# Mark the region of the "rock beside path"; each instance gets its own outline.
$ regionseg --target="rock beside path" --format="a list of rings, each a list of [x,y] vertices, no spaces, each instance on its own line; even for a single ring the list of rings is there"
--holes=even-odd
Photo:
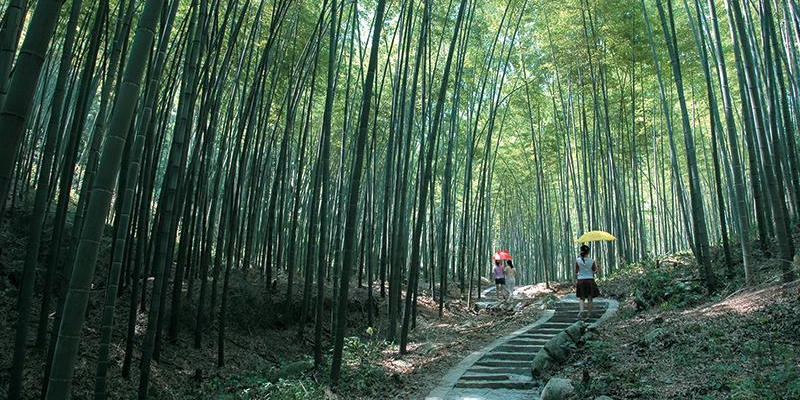
[[[560,362],[564,360],[570,352],[576,349],[576,345],[571,336],[564,331],[562,331],[547,342],[543,349],[550,357],[553,361]]]
[[[583,335],[587,328],[587,324],[583,321],[577,321],[559,333],[545,344],[543,348],[539,350],[531,364],[531,373],[532,377],[536,377],[540,375],[551,366],[564,360],[570,352],[576,350],[578,345],[583,343]]]
[[[553,364],[553,362],[549,356],[547,352],[540,350],[536,355],[531,365],[531,372],[533,377],[537,377],[542,372],[550,368]]]
[[[545,386],[540,397],[541,400],[566,400],[575,393],[575,390],[570,379],[556,378],[551,378]]]
[[[566,329],[565,333],[569,335],[569,336],[575,344],[579,344],[584,333],[587,329],[587,324],[583,321],[577,321]]]

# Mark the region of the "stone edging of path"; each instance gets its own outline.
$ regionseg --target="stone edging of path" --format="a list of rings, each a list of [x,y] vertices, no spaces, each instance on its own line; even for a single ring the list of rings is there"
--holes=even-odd
[[[544,314],[536,321],[512,333],[497,339],[480,350],[474,352],[465,358],[449,371],[442,379],[439,384],[424,400],[440,400],[444,399],[460,378],[473,364],[496,347],[501,345],[518,336],[545,323],[552,317],[555,312],[554,310],[545,310]]]
[[[619,306],[619,301],[608,298],[603,298],[607,303],[606,310],[597,321],[588,326],[593,328],[597,327],[616,314],[618,310]]]
[[[446,375],[442,378],[438,386],[432,390],[425,400],[444,400],[459,380],[477,361],[497,347],[527,332],[536,328],[540,325],[547,323],[555,314],[555,310],[545,310],[544,314],[536,321],[512,333],[495,340],[480,350],[472,353],[450,369]],[[597,321],[589,325],[589,327],[597,327],[616,314],[618,310],[619,305],[617,301],[609,298],[601,298],[606,304],[606,310]],[[580,300],[567,298],[565,296],[558,301],[563,302],[576,302]]]

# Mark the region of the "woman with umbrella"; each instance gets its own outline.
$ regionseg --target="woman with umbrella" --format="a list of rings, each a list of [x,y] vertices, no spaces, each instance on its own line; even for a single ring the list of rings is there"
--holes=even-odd
[[[595,262],[590,256],[590,247],[584,244],[580,248],[580,254],[576,260],[574,271],[577,279],[576,290],[576,295],[581,299],[578,316],[582,316],[584,309],[584,302],[588,300],[588,317],[592,316],[593,300],[594,297],[599,297],[599,290],[594,279],[594,275],[597,270],[597,266]]]
[[[495,263],[492,271],[495,282],[496,288],[496,296],[498,300],[501,299],[501,296],[504,296],[504,292],[505,278],[503,265],[501,260],[496,257],[494,261]]]
[[[504,294],[507,299],[508,295],[505,290],[506,280],[506,270],[503,266],[502,261],[505,260],[510,260],[511,256],[508,250],[503,250],[495,253],[494,257],[494,265],[492,271],[493,276],[495,280],[496,288],[496,295],[499,300]]]
[[[577,242],[583,243],[580,248],[580,254],[577,258],[574,268],[574,272],[576,277],[576,295],[581,299],[578,316],[580,317],[583,313],[584,307],[584,302],[588,300],[588,311],[587,318],[591,318],[593,305],[593,298],[600,296],[599,290],[595,282],[594,276],[597,271],[597,265],[594,259],[590,257],[591,251],[589,246],[585,244],[586,242],[601,241],[611,242],[617,239],[608,232],[600,231],[590,231],[581,236]]]

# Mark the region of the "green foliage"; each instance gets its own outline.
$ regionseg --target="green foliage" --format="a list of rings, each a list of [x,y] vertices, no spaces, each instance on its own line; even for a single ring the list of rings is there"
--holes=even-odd
[[[295,373],[291,378],[281,377],[284,370],[299,362],[282,365],[278,368],[265,366],[247,374],[236,374],[223,377],[216,377],[205,387],[202,395],[213,395],[216,400],[251,399],[310,400],[324,398],[324,385],[316,381],[312,376]]]
[[[699,281],[692,281],[688,282],[678,281],[674,281],[663,290],[663,300],[660,304],[661,310],[666,310],[682,308],[700,303],[705,298],[705,291],[702,285]]]
[[[614,365],[616,360],[612,354],[615,350],[615,346],[607,341],[597,340],[590,340],[585,343],[584,350],[589,356],[588,364],[599,369],[608,370]],[[578,382],[575,386],[577,398],[593,398],[601,394],[606,393],[609,383],[608,379],[591,379],[587,381]]]
[[[600,368],[607,368],[613,365],[614,361],[612,354],[614,350],[614,345],[608,342],[600,340],[586,342],[585,349],[591,356],[591,363]]]
[[[606,380],[602,379],[593,379],[587,382],[578,382],[575,386],[576,398],[593,398],[598,395],[605,392],[607,390],[608,384]]]
[[[733,354],[729,352],[722,357],[731,359],[710,365],[709,384],[711,389],[715,391],[728,392],[731,399],[781,399],[798,398],[800,394],[800,375],[792,355],[796,351],[790,346],[770,343],[760,339],[750,339],[740,347],[740,351]],[[742,363],[750,364],[748,373],[742,374]],[[691,354],[686,354],[687,362],[690,362]],[[702,333],[707,334],[711,332],[707,329],[703,329]]]
[[[652,262],[648,261],[644,261],[641,263],[626,264],[615,270],[613,274],[601,278],[597,281],[601,287],[604,296],[610,297],[622,300],[633,295],[635,283],[639,281],[645,270],[649,268]]]
[[[387,346],[386,342],[365,341],[358,337],[349,337],[345,339],[343,355],[343,369],[342,378],[340,382],[342,393],[361,393],[366,395],[373,394],[375,386],[374,383],[385,378],[385,374],[381,364],[380,364],[383,359],[383,351]]]
[[[758,374],[742,376],[731,375],[735,377],[731,385],[732,398],[737,399],[766,398],[800,398],[800,372],[792,356],[796,350],[792,347],[780,344],[769,343],[764,341],[755,339],[749,341],[744,344],[741,357],[756,362]]]
[[[299,379],[280,379],[274,383],[265,377],[255,376],[240,376],[217,380],[216,384],[221,388],[235,388],[232,392],[217,395],[216,399],[221,400],[247,399],[302,400],[323,399],[325,394],[323,386],[312,379],[306,377]]]
[[[556,302],[560,300],[560,298],[559,297],[554,295],[555,294],[548,293],[543,300],[543,307],[548,308],[546,307],[550,307],[551,304]]]
[[[651,261],[645,261],[641,263],[627,265],[618,270],[612,275],[600,281],[604,292],[608,296],[623,299],[633,296],[638,310],[656,307],[663,311],[687,307],[697,304],[704,300],[707,294],[700,280],[690,278],[684,280],[684,276],[692,276],[691,266],[676,264],[656,264]]]

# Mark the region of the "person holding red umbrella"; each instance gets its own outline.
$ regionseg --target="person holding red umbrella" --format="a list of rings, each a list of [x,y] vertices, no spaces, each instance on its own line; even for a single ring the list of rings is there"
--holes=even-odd
[[[497,251],[493,257],[495,264],[492,270],[495,280],[497,297],[500,299],[501,293],[505,293],[506,298],[510,297],[511,292],[506,292],[507,279],[511,279],[511,284],[513,289],[514,276],[513,265],[511,268],[511,276],[508,276],[509,268],[503,266],[503,262],[504,260],[511,265],[511,256],[507,249],[501,251]]]
[[[492,272],[495,279],[496,291],[496,296],[498,300],[503,296],[505,291],[504,287],[505,283],[505,279],[504,268],[502,264],[502,260],[496,257],[495,258],[495,263]]]

